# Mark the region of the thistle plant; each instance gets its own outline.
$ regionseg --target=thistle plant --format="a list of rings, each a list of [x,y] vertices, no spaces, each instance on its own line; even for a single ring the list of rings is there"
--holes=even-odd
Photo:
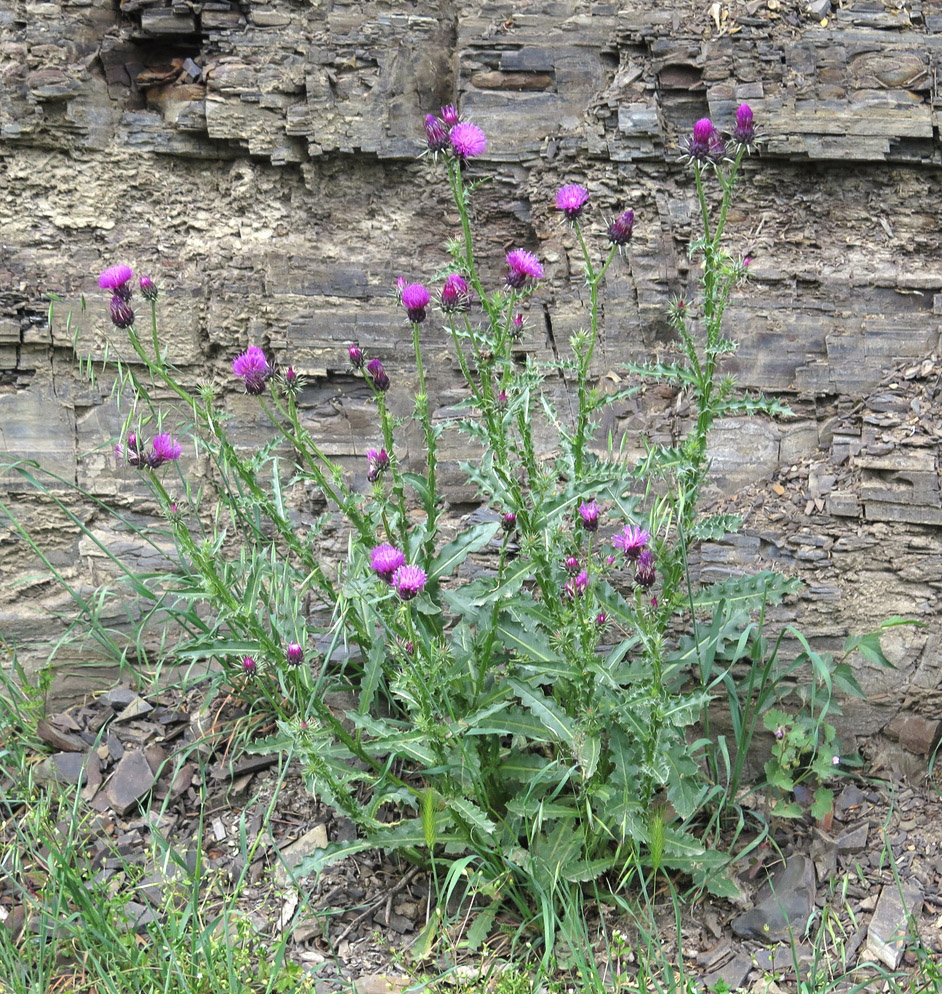
[[[697,416],[678,448],[651,446],[636,465],[600,433],[601,411],[638,387],[607,396],[593,380],[593,361],[601,330],[600,292],[623,269],[638,219],[627,204],[606,224],[593,221],[590,190],[574,182],[560,187],[553,204],[572,231],[588,292],[585,327],[572,337],[569,357],[553,363],[519,358],[515,350],[530,297],[543,292],[546,273],[537,253],[522,245],[509,250],[500,276],[479,263],[472,225],[473,163],[488,147],[484,132],[448,106],[425,120],[428,154],[449,184],[459,223],[439,275],[399,279],[389,317],[410,326],[416,383],[414,415],[425,442],[422,460],[405,459],[388,397],[403,388],[400,374],[353,343],[347,349],[350,366],[371,392],[376,411],[376,435],[365,440],[365,492],[319,447],[298,401],[304,378],[254,344],[233,359],[232,372],[272,427],[272,444],[246,456],[234,445],[212,386],[190,391],[158,343],[156,286],[145,276],[139,285],[152,313],[149,342],[136,329],[129,267],[111,267],[99,281],[112,295],[109,317],[134,348],[136,363],[116,363],[119,395],[131,398],[126,430],[118,447],[128,471],[143,475],[163,511],[176,548],[173,573],[138,585],[153,602],[145,623],[173,618],[181,638],[162,650],[164,659],[216,660],[229,684],[276,716],[279,733],[253,749],[294,747],[305,764],[311,790],[357,824],[359,837],[316,852],[302,872],[374,846],[397,851],[414,861],[461,867],[469,887],[486,900],[480,933],[503,907],[540,924],[547,954],[587,883],[603,893],[668,872],[683,872],[697,885],[723,890],[725,857],[703,836],[703,815],[730,802],[738,775],[721,742],[709,736],[709,705],[719,692],[740,701],[732,665],[749,657],[768,683],[761,630],[749,614],[794,588],[787,579],[767,572],[700,588],[689,566],[696,542],[737,528],[736,518],[701,515],[709,431],[720,415],[786,412],[776,401],[738,397],[719,365],[736,346],[722,332],[724,312],[749,263],[724,249],[726,221],[744,158],[757,144],[751,110],[743,104],[727,141],[710,120],[699,121],[682,147],[692,175],[702,232],[690,248],[701,267],[698,294],[671,303],[677,360],[628,367],[634,378],[668,381],[689,392]],[[448,519],[439,477],[439,448],[445,426],[433,417],[423,357],[423,328],[441,320],[464,380],[462,416],[450,425],[472,457],[462,465],[488,514],[468,527]],[[350,550],[342,562],[324,562],[318,536],[331,514],[347,523]],[[293,490],[313,487],[328,507],[321,519],[300,526],[289,505]],[[753,684],[747,682],[737,745],[741,757],[755,728]],[[555,406],[543,383],[562,374],[577,401],[570,410]],[[211,459],[214,478],[201,489],[192,481],[188,459],[195,450]],[[174,434],[164,429],[157,388],[185,413]],[[536,430],[555,433],[554,457],[541,457]],[[356,705],[338,710],[329,691],[353,692]],[[690,744],[696,723],[706,733]]]

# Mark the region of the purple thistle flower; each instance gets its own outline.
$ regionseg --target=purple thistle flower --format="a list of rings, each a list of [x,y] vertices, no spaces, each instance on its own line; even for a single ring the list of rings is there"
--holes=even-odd
[[[623,550],[627,559],[633,561],[638,559],[650,540],[649,532],[634,525],[628,525],[617,535],[613,539],[614,546]]]
[[[369,469],[368,467],[367,479],[371,482],[375,482],[384,471],[390,467],[390,458],[385,448],[378,450],[371,448],[366,453]]]
[[[456,108],[452,105],[445,105],[440,108],[440,113],[442,121],[449,127],[453,127],[459,123],[459,116]]]
[[[511,324],[511,336],[514,341],[518,341],[522,338],[524,323],[523,314],[519,313],[513,317]]]
[[[370,566],[385,583],[391,583],[396,570],[405,565],[405,554],[393,545],[383,544],[372,549],[370,555]]]
[[[579,573],[580,565],[578,558],[574,555],[570,555],[565,558],[563,565],[566,571],[571,574]]]
[[[533,280],[543,279],[544,273],[543,268],[536,256],[532,253],[522,249],[516,249],[509,252],[506,257],[508,268],[506,283],[512,288],[518,289],[524,286],[528,279]]]
[[[584,502],[579,506],[578,511],[585,529],[590,532],[598,531],[600,510],[599,505],[594,501]]]
[[[427,580],[427,575],[421,567],[413,565],[401,565],[395,571],[392,578],[392,585],[396,590],[401,600],[406,601],[413,599],[425,587]]]
[[[425,129],[427,138],[428,150],[434,154],[445,151],[450,145],[448,128],[445,123],[430,113],[425,119]]]
[[[756,132],[752,108],[748,104],[744,103],[738,107],[736,115],[736,125],[732,137],[736,144],[747,148],[755,142]]]
[[[286,660],[290,665],[295,666],[300,665],[304,659],[304,651],[301,645],[297,643],[290,643],[285,650],[285,654]]]
[[[134,323],[135,317],[134,312],[127,300],[121,296],[115,293],[110,302],[110,317],[112,322],[117,328],[124,329],[131,327]]]
[[[156,301],[158,297],[158,288],[152,279],[146,275],[142,275],[139,279],[139,284],[142,295],[147,301]]]
[[[645,549],[639,553],[637,561],[637,570],[635,576],[635,581],[640,587],[647,588],[654,584],[656,577],[654,562],[654,555],[649,549]]]
[[[453,152],[459,160],[464,161],[482,154],[486,149],[486,136],[480,128],[469,122],[459,122],[452,127],[448,135]]]
[[[563,599],[571,601],[584,595],[589,585],[589,579],[587,571],[583,570],[565,584],[562,593]]]
[[[365,358],[363,351],[357,345],[348,346],[348,353],[351,364],[354,369],[360,369],[364,366]]]
[[[301,384],[301,378],[291,365],[284,372],[283,377],[285,385],[288,389],[293,391],[298,389]]]
[[[133,270],[129,266],[121,264],[113,266],[105,270],[100,274],[98,282],[101,289],[109,290],[125,299],[129,299],[131,291],[127,284],[133,277]]]
[[[601,612],[596,615],[595,621],[596,625],[600,628],[604,627],[607,623],[607,615],[605,612]]]
[[[390,381],[382,363],[378,358],[372,358],[366,365],[366,369],[371,379],[373,385],[378,391],[383,392],[387,391],[390,386]]]
[[[682,140],[680,144],[687,162],[698,162],[702,164],[719,162],[725,155],[725,146],[710,118],[702,118],[695,123],[691,136]]]
[[[265,383],[272,371],[262,349],[256,346],[251,346],[243,353],[236,357],[232,365],[234,375],[244,381],[246,392],[252,395],[259,395],[263,393],[265,388]]]
[[[242,667],[243,673],[247,676],[253,676],[257,670],[257,665],[253,657],[249,656],[244,656],[242,662]]]
[[[501,527],[506,532],[512,532],[516,526],[516,514],[512,512],[507,512],[503,514],[501,521]]]
[[[115,446],[115,454],[117,459],[126,461],[129,466],[136,467],[144,466],[146,461],[143,457],[139,440],[136,432],[129,432],[125,446],[119,441]]]
[[[622,247],[628,244],[631,239],[634,227],[635,217],[633,210],[628,209],[613,220],[609,225],[607,229],[607,234],[610,242],[615,245]]]
[[[412,283],[403,287],[401,294],[401,303],[406,309],[409,320],[414,323],[422,323],[426,317],[426,309],[431,299],[428,289],[420,283]]]
[[[495,399],[496,405],[499,409],[503,410],[507,407],[508,397],[506,390],[500,390]]]
[[[471,295],[469,285],[466,279],[461,274],[453,273],[447,276],[441,290],[440,299],[442,310],[447,313],[459,311],[469,311],[471,302]]]
[[[555,199],[555,207],[563,213],[568,220],[572,221],[578,218],[589,199],[589,191],[584,187],[577,184],[570,184],[564,186],[557,191]]]
[[[161,433],[154,436],[151,444],[152,452],[146,460],[150,468],[157,468],[166,462],[178,460],[182,453],[182,447],[170,434]]]

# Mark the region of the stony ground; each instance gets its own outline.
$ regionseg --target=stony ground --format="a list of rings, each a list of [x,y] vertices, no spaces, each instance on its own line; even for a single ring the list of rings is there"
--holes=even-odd
[[[154,860],[152,833],[159,832],[189,868],[200,861],[207,901],[220,900],[240,877],[245,881],[239,902],[246,918],[264,935],[290,934],[291,956],[314,973],[323,994],[355,984],[360,994],[380,994],[402,977],[454,967],[456,942],[417,963],[414,948],[430,907],[428,879],[418,868],[392,863],[380,853],[361,855],[328,868],[318,879],[294,879],[291,870],[304,855],[332,840],[353,838],[354,825],[310,798],[299,770],[281,768],[278,756],[233,756],[233,734],[240,715],[230,701],[201,709],[196,699],[173,691],[141,697],[132,689],[116,688],[86,704],[47,717],[38,727],[48,751],[36,755],[35,779],[46,789],[55,781],[78,785],[89,815],[84,851],[75,855],[117,890],[132,891],[127,910],[140,931],[152,920],[177,872]],[[938,774],[910,783],[858,778],[839,781],[834,817],[827,830],[808,821],[773,825],[773,843],[759,846],[742,872],[741,906],[707,898],[686,908],[681,946],[690,972],[708,982],[769,992],[770,975],[785,988],[829,960],[838,974],[855,969],[865,978],[870,960],[904,970],[917,964],[913,944],[903,939],[911,913],[927,949],[942,952],[942,781]],[[14,932],[29,928],[12,880],[0,883],[0,916]],[[490,964],[507,952],[507,940],[497,939],[483,955]],[[608,916],[607,928],[631,929]],[[607,948],[600,943],[596,959],[604,964]],[[7,834],[18,814],[14,808],[5,824]],[[197,841],[200,821],[204,826],[201,852]],[[620,967],[631,971],[630,951]],[[665,924],[673,917],[665,901]]]

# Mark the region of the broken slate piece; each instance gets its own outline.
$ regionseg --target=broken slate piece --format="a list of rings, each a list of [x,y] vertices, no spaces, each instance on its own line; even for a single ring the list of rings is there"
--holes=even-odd
[[[41,739],[62,752],[83,752],[86,748],[86,744],[79,736],[58,728],[50,722],[43,719],[37,723],[37,733]]]
[[[291,877],[290,870],[294,869],[303,859],[318,850],[326,848],[328,841],[326,825],[319,824],[287,846],[280,853],[281,860],[275,869],[275,882],[281,886],[286,885]]]
[[[837,848],[839,853],[858,853],[864,850],[867,845],[869,830],[869,826],[865,823],[852,830],[846,832],[837,838]]]
[[[869,927],[865,955],[869,954],[868,958],[879,960],[892,970],[896,970],[902,961],[910,931],[909,918],[921,910],[923,898],[921,888],[913,880],[902,884],[902,894],[895,884],[883,887]]]
[[[107,794],[116,812],[122,815],[126,814],[133,806],[151,790],[155,779],[149,763],[141,750],[130,750],[125,753],[115,769],[108,783]]]
[[[52,763],[56,780],[79,785],[84,784],[87,776],[86,766],[89,756],[74,752],[60,752],[52,756]]]
[[[708,974],[704,979],[704,985],[711,989],[716,989],[717,984],[721,981],[726,985],[725,989],[733,991],[743,987],[746,977],[752,968],[752,963],[750,957],[743,953],[738,953],[733,959],[718,969]]]
[[[776,869],[769,880],[757,893],[755,906],[732,921],[733,932],[741,937],[754,937],[770,941],[783,941],[792,937],[797,938],[804,935],[815,900],[815,881],[814,866],[810,859],[801,854],[794,854]]]
[[[117,723],[141,717],[153,710],[153,706],[139,696],[135,696],[114,718],[114,722]]]

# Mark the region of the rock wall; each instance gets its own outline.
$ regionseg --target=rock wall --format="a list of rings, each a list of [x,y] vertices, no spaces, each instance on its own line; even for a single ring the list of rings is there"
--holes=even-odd
[[[404,350],[407,332],[388,294],[399,274],[426,279],[441,267],[454,220],[440,169],[422,153],[424,113],[453,101],[489,134],[488,153],[474,171],[492,176],[476,200],[483,260],[496,280],[506,246],[537,250],[550,278],[529,308],[523,347],[537,357],[552,355],[584,320],[576,246],[550,205],[561,182],[586,183],[597,225],[630,205],[639,219],[626,263],[614,269],[603,292],[605,346],[597,354],[597,374],[612,383],[625,379],[620,362],[655,354],[667,344],[666,301],[696,284],[687,256],[695,199],[675,146],[699,116],[729,123],[737,103],[747,99],[769,141],[752,161],[728,230],[734,245],[753,256],[749,280],[729,311],[730,331],[742,344],[730,368],[743,386],[788,398],[799,417],[779,423],[732,420],[720,426],[713,443],[715,496],[748,508],[745,534],[703,550],[704,566],[718,572],[769,560],[803,575],[809,586],[781,615],[800,618],[823,646],[893,613],[919,616],[928,627],[896,630],[893,673],[862,671],[872,701],[853,711],[848,729],[870,734],[905,716],[940,717],[937,593],[942,582],[936,376],[942,290],[938,68],[942,62],[942,9],[920,0],[671,0],[518,0],[512,1],[286,0],[229,2],[73,0],[59,3],[0,0],[0,443],[11,456],[35,459],[86,489],[90,498],[68,508],[100,528],[103,543],[122,542],[94,500],[151,511],[110,454],[125,411],[107,376],[80,377],[76,357],[100,358],[107,311],[94,279],[105,266],[126,260],[160,282],[163,343],[192,380],[227,384],[232,354],[255,343],[307,375],[303,401],[320,444],[362,475],[364,448],[374,442],[368,396],[347,368],[345,344],[356,340],[390,368],[399,412],[411,409],[412,372]],[[51,637],[49,613],[67,606],[21,534],[6,526],[0,534],[0,571],[10,581],[0,615],[7,640],[29,656]],[[102,567],[98,551],[57,508],[9,472],[1,480],[4,496],[66,579],[82,585]],[[683,427],[683,399],[650,389],[618,409],[613,425],[638,451],[644,434],[669,436]],[[457,398],[457,368],[429,325],[431,383],[442,417]],[[232,390],[226,400],[246,446],[264,437],[251,401]],[[455,502],[472,500],[451,450],[444,466]],[[49,321],[48,294],[60,297]]]

